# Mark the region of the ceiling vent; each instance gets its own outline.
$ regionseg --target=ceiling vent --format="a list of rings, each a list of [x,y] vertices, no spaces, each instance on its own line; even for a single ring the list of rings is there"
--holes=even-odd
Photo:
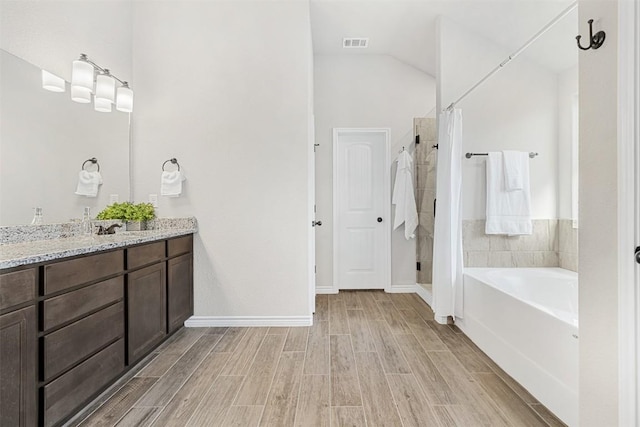
[[[343,38],[343,48],[367,48],[369,39],[367,38]]]

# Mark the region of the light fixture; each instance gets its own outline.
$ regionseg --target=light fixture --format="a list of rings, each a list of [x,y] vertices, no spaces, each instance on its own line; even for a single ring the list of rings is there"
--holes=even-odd
[[[116,109],[123,112],[132,112],[133,106],[133,91],[128,87],[128,82],[124,82],[117,90],[116,105]]]
[[[42,85],[44,89],[54,92],[65,92],[65,83],[64,79],[49,72],[45,70],[42,70]]]
[[[94,100],[106,101],[113,103],[115,100],[115,80],[110,74],[108,69],[105,69],[103,73],[98,75],[96,81],[96,86]]]
[[[107,99],[94,97],[94,108],[96,111],[103,112],[111,112],[112,110],[112,103]]]
[[[81,103],[91,103],[91,90],[84,87],[78,86],[71,86],[71,99],[76,102]]]
[[[88,89],[93,93],[94,75],[95,71],[94,67],[88,60],[86,54],[81,54],[80,59],[73,61],[72,66],[72,79],[71,84],[72,86],[81,87]]]
[[[112,112],[112,104],[116,103],[116,109],[120,111],[130,113],[133,109],[133,92],[128,83],[111,74],[109,70],[100,66],[88,58],[86,54],[81,54],[78,60],[73,61],[71,89],[71,97],[73,101],[81,103],[91,103],[91,94],[94,93],[94,110],[102,112]],[[116,80],[120,85],[117,90],[117,99],[116,96]],[[43,69],[43,88],[45,78]],[[62,86],[64,89],[64,80]]]

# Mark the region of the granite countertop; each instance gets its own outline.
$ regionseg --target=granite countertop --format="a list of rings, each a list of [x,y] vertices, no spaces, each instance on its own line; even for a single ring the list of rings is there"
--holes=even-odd
[[[137,231],[118,231],[112,235],[102,235],[80,236],[0,245],[0,269],[4,269],[90,253],[175,237],[196,233],[197,227],[175,228],[161,230]]]

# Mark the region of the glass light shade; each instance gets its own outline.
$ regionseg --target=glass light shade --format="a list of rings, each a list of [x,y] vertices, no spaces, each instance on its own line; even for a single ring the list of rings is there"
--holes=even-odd
[[[111,112],[112,110],[112,103],[108,100],[101,98],[94,97],[94,108],[96,111],[103,112]]]
[[[81,103],[91,103],[91,90],[84,87],[76,86],[71,86],[71,99],[76,102]]]
[[[86,88],[93,92],[94,74],[94,67],[86,61],[80,60],[73,61],[72,74],[72,78],[71,85]]]
[[[42,70],[42,85],[44,89],[54,92],[65,92],[65,83],[64,79],[49,72],[45,70]]]
[[[111,103],[115,102],[115,79],[109,75],[101,74],[97,76],[95,96],[96,99],[105,100]]]
[[[117,89],[116,110],[124,112],[131,113],[133,109],[133,91],[129,87],[125,86],[121,86]]]

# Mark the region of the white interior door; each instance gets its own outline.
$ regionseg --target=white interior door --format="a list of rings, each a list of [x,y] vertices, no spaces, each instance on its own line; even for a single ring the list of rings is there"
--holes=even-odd
[[[334,290],[345,289],[384,289],[390,286],[390,227],[389,129],[334,129]]]

